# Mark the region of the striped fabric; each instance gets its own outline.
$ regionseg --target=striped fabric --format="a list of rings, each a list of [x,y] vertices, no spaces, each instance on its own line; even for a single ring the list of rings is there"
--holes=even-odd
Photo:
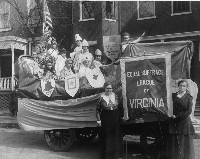
[[[52,21],[48,6],[46,0],[44,3],[44,29],[45,31],[48,27],[48,29],[53,29]]]

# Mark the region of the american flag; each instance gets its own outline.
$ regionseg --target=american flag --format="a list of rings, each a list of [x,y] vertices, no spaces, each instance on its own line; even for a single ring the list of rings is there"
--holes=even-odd
[[[44,15],[43,30],[43,34],[45,30],[53,29],[52,21],[48,6],[46,0],[44,0]]]

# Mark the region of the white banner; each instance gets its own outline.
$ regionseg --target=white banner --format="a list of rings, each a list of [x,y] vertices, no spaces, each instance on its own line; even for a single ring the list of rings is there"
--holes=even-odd
[[[77,74],[71,74],[73,75],[66,76],[65,79],[65,90],[70,96],[74,97],[77,92],[79,88],[79,80],[77,76]]]
[[[54,79],[50,79],[46,80],[47,79],[41,79],[41,84],[42,92],[48,97],[50,97],[52,94],[54,90],[55,86],[55,80]]]
[[[100,69],[99,68],[96,68],[92,69],[86,69],[86,77],[88,80],[91,86],[95,88],[99,88],[103,87],[103,86],[105,82],[104,76],[103,75]]]

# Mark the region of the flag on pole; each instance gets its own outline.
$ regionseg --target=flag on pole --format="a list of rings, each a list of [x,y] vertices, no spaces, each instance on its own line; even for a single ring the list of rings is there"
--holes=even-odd
[[[44,14],[43,29],[43,35],[44,33],[44,32],[50,29],[53,29],[52,21],[48,6],[46,0],[44,0]]]

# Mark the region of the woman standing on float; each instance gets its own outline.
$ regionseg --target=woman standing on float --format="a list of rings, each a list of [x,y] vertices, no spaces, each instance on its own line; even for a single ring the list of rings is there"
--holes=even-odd
[[[89,46],[88,42],[84,39],[82,43],[82,51],[81,49],[80,53],[76,53],[75,59],[74,60],[75,64],[74,68],[75,72],[79,72],[80,77],[85,76],[86,69],[90,67],[94,59],[92,54],[90,53],[88,48]]]

